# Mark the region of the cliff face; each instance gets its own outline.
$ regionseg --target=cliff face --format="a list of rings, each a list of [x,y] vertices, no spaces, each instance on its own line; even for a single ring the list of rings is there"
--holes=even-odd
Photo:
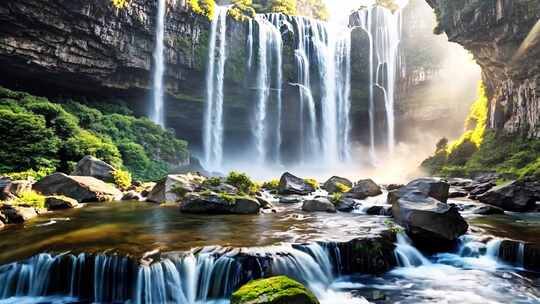
[[[123,99],[140,115],[147,113],[151,94],[157,7],[157,1],[132,0],[127,8],[119,10],[113,7],[110,0],[5,0],[0,3],[0,64],[2,71],[0,75],[0,84],[13,88],[53,97],[85,96],[91,100],[106,101]],[[178,136],[195,143],[200,135],[203,107],[204,85],[210,23],[208,19],[189,12],[181,1],[168,1],[165,38],[165,83],[168,126],[177,130]],[[227,34],[231,46],[228,52],[230,58],[236,58],[242,52],[246,34],[244,25],[231,20]],[[227,79],[234,82],[240,73],[234,69],[227,69]]]
[[[426,0],[436,11],[439,21],[438,30],[446,32],[450,41],[459,43],[472,53],[482,69],[483,79],[487,89],[490,102],[490,119],[489,124],[491,128],[508,133],[540,138],[540,23],[540,1],[536,0]]]

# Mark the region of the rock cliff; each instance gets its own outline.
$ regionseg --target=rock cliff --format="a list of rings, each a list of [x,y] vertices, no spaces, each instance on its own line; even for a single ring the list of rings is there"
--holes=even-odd
[[[540,1],[536,0],[426,0],[435,11],[438,17],[439,24],[435,31],[446,32],[450,41],[456,42],[462,45],[474,55],[475,59],[482,69],[483,78],[490,101],[490,113],[489,126],[494,129],[508,133],[540,138]]]

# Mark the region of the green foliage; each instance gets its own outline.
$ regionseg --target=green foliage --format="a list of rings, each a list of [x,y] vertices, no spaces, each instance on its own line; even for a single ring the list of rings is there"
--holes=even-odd
[[[112,173],[114,180],[115,183],[119,188],[124,190],[129,188],[132,184],[132,178],[130,173],[124,170],[116,169],[118,170],[113,171]]]
[[[318,304],[318,301],[311,291],[307,289],[301,284],[285,276],[278,276],[265,279],[255,280],[243,286],[231,296],[231,304],[250,303],[257,303],[261,301],[268,303],[286,303],[286,301],[293,301],[302,297],[309,299],[309,304]]]
[[[476,145],[472,141],[465,139],[461,144],[452,149],[447,158],[447,165],[453,165],[458,166],[465,165],[467,161],[471,158],[478,149]]]
[[[11,203],[15,205],[28,205],[37,208],[44,208],[45,206],[45,201],[46,197],[37,193],[33,191],[25,191],[27,192],[22,192],[19,196],[9,203]]]
[[[84,104],[72,101],[62,104],[53,103],[44,98],[32,96],[26,93],[11,91],[0,87],[0,140],[4,143],[0,149],[0,174],[16,172],[39,179],[47,172],[58,171],[70,173],[75,163],[85,156],[90,155],[101,159],[118,168],[127,168],[137,180],[158,180],[168,173],[172,167],[180,166],[189,156],[186,142],[177,139],[172,131],[163,129],[146,118],[137,118],[129,115],[131,111],[119,104],[110,104],[98,103],[94,104],[102,111]]]
[[[126,8],[129,4],[129,0],[111,0],[112,3],[116,8],[121,9]]]
[[[335,185],[336,185],[336,192],[339,193],[346,193],[352,190],[351,189],[349,186],[348,186],[342,183],[337,182]]]
[[[279,187],[280,181],[279,179],[274,179],[267,182],[263,183],[262,188],[271,191],[278,191]]]
[[[199,15],[207,17],[211,21],[214,17],[215,11],[215,7],[216,5],[214,0],[187,0],[187,4],[190,9],[195,13]]]
[[[296,0],[271,0],[270,4],[269,5],[269,11],[275,13],[280,13],[293,16],[298,14],[297,13],[297,9]]]
[[[250,179],[250,177],[243,173],[232,171],[226,178],[225,182],[230,185],[234,186],[238,189],[240,193],[251,195],[257,193],[262,187]]]
[[[203,182],[203,186],[210,187],[216,187],[220,186],[222,181],[221,178],[217,177],[210,177]]]
[[[6,174],[6,176],[11,178],[13,180],[31,180],[38,181],[42,179],[46,176],[51,174],[54,173],[55,169],[53,168],[49,168],[43,167],[36,171],[32,169],[26,171],[10,173]]]
[[[337,205],[343,198],[343,192],[336,192],[331,195],[330,200],[334,205]]]
[[[232,5],[228,11],[228,15],[234,19],[234,20],[243,22],[255,17],[256,13],[255,9],[253,8],[253,4],[252,0],[233,0]]]
[[[309,179],[304,179],[304,182],[312,187],[316,190],[320,188],[320,186],[317,180],[316,179],[308,178]]]

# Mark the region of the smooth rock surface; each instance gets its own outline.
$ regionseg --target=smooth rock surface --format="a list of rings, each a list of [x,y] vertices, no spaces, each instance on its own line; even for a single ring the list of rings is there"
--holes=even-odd
[[[302,210],[308,212],[328,212],[332,213],[336,212],[336,208],[334,204],[328,199],[323,197],[317,197],[317,198],[309,200],[307,200],[303,203]]]
[[[349,192],[345,193],[345,196],[348,197],[358,199],[365,199],[368,197],[373,197],[382,194],[382,191],[380,186],[376,184],[373,180],[369,179],[365,179],[357,182],[354,186]]]
[[[86,156],[77,163],[75,170],[74,170],[71,175],[76,176],[89,176],[107,182],[114,182],[114,178],[113,173],[116,169],[109,164],[103,161],[92,156]]]
[[[55,196],[51,196],[53,197],[47,197],[45,201],[45,207],[49,210],[58,210],[69,209],[77,207],[79,205],[77,201],[77,200],[71,198],[65,197]]]
[[[236,196],[227,197],[214,193],[204,194],[188,193],[180,205],[180,209],[183,213],[206,214],[258,214],[261,208],[261,206],[257,200],[252,198]]]
[[[521,212],[525,212],[534,210],[536,206],[536,202],[540,200],[540,183],[528,181],[513,181],[494,188],[478,197],[478,200],[483,203],[502,208],[507,211]]]
[[[15,206],[7,204],[0,205],[0,212],[4,215],[6,219],[8,224],[21,224],[37,216],[38,215],[36,211],[33,207],[19,206]]]
[[[121,198],[122,194],[118,189],[102,181],[92,177],[78,176],[69,176],[62,173],[55,173],[44,178],[33,186],[34,190],[43,194],[52,196],[57,195],[66,196],[75,199],[80,203],[87,202],[99,202],[110,201]]]
[[[333,176],[323,184],[322,188],[326,190],[327,192],[331,194],[339,191],[338,185],[340,184],[345,186],[349,188],[353,188],[353,183],[349,180],[348,179],[336,176]]]
[[[189,174],[175,175],[169,175],[165,178],[156,184],[147,197],[147,201],[156,203],[175,202],[180,200],[188,193],[196,191],[206,179],[206,178],[198,174],[188,173]]]
[[[304,181],[304,179],[295,176],[287,172],[283,174],[280,180],[278,191],[280,195],[288,195],[292,194],[301,195],[308,195],[316,190],[309,184]]]

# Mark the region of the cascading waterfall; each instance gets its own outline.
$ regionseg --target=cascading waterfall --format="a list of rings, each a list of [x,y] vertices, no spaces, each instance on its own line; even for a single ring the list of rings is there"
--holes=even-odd
[[[316,293],[323,293],[333,281],[337,273],[339,250],[334,244],[312,244],[263,248],[241,249],[231,249],[215,247],[204,248],[184,253],[163,255],[160,260],[150,265],[137,265],[137,262],[126,257],[111,255],[60,255],[40,254],[25,261],[0,266],[0,299],[27,297],[61,296],[72,302],[77,300],[100,303],[179,303],[184,304],[207,303],[221,299],[228,299],[232,293],[248,281],[266,276],[287,275],[306,284]]]
[[[156,38],[154,54],[154,64],[153,87],[153,105],[151,115],[151,119],[157,124],[163,127],[165,126],[164,107],[164,85],[163,81],[165,69],[164,56],[164,46],[165,26],[166,4],[166,0],[158,0],[158,7],[156,27]]]
[[[224,131],[223,120],[223,104],[224,94],[223,89],[226,58],[227,8],[218,6],[215,13],[216,15],[212,21],[209,48],[209,53],[206,83],[206,107],[205,111],[203,137],[205,166],[209,169],[218,171],[221,166],[223,158],[223,135]]]
[[[400,48],[401,36],[402,30],[401,11],[392,12],[391,10],[375,6],[358,11],[358,15],[360,23],[360,27],[367,33],[370,41],[370,77],[369,100],[370,136],[370,152],[373,159],[376,159],[375,150],[376,127],[375,125],[376,115],[375,88],[379,91],[384,103],[386,126],[386,142],[389,152],[393,152],[396,144],[395,135],[395,116],[396,84],[401,71]]]

